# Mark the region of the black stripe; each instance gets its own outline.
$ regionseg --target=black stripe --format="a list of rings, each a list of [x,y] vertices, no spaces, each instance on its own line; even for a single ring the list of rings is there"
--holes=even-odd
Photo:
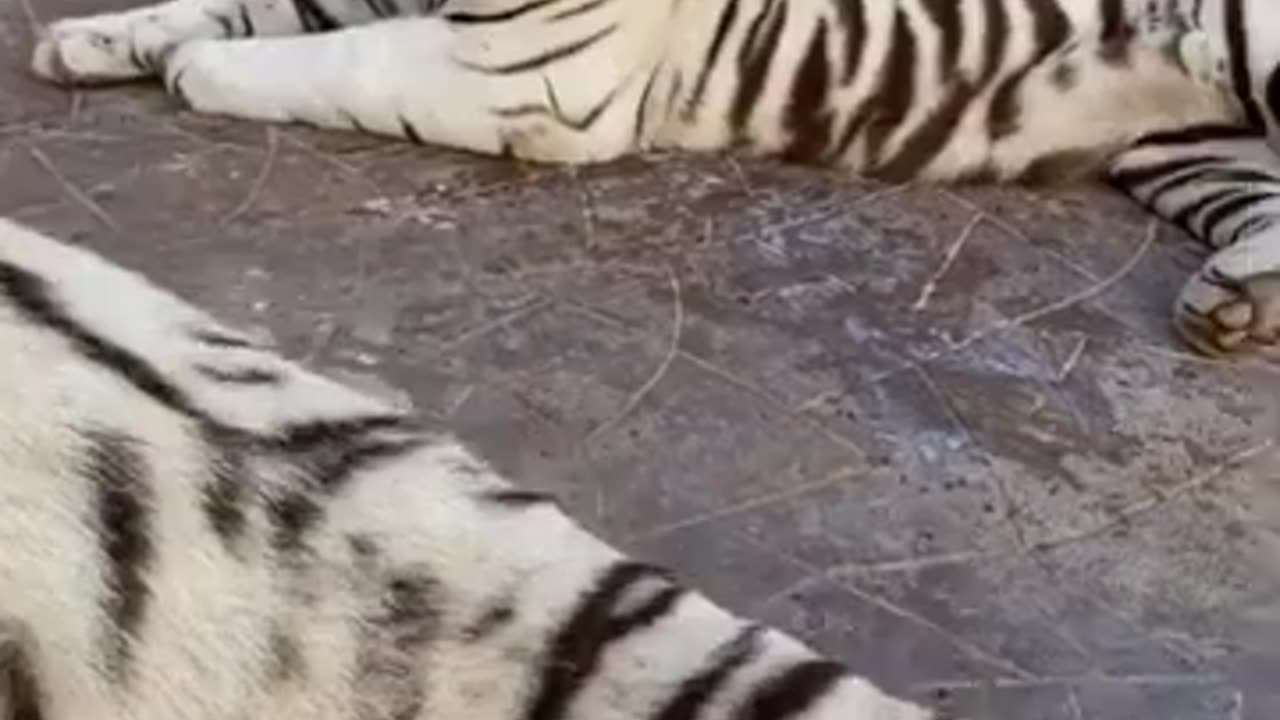
[[[588,13],[610,2],[610,0],[590,0],[577,7],[568,9],[557,12],[547,19],[547,23],[555,23],[571,19]]]
[[[219,25],[220,30],[223,38],[231,38],[235,36],[233,25],[231,19],[226,16],[206,10],[204,15]]]
[[[1142,193],[1143,201],[1150,207],[1154,208],[1167,195],[1189,186],[1195,185],[1204,181],[1206,177],[1217,169],[1211,165],[1199,168],[1191,169],[1162,179],[1156,182],[1154,186],[1144,189]]]
[[[353,557],[356,564],[363,567],[371,563],[376,563],[383,551],[374,539],[365,534],[350,534],[346,538]]]
[[[335,30],[341,27],[340,23],[330,14],[324,8],[318,0],[292,0],[300,22],[305,32],[325,32]]]
[[[519,105],[497,108],[490,110],[494,116],[505,119],[521,118],[531,116],[554,117],[556,113],[545,103],[524,103]],[[555,101],[553,93],[550,99],[554,103]]]
[[[985,25],[983,47],[983,59],[978,84],[979,88],[985,87],[997,74],[1004,59],[1010,32],[1010,23],[1002,0],[984,0]]]
[[[1275,223],[1274,218],[1270,216],[1261,214],[1241,224],[1231,235],[1223,245],[1224,247],[1235,244],[1254,233],[1270,227]]]
[[[1021,111],[1018,95],[1027,76],[1047,57],[1059,48],[1070,37],[1072,29],[1069,18],[1058,4],[1058,0],[1025,0],[1028,9],[1032,16],[1034,25],[1035,47],[1032,57],[1002,82],[993,95],[988,118],[988,131],[992,140],[998,140],[1017,131],[1019,126],[1018,117]]]
[[[1213,204],[1221,202],[1237,194],[1237,188],[1229,187],[1219,187],[1212,190],[1205,189],[1201,196],[1193,200],[1188,201],[1180,207],[1176,208],[1169,214],[1168,221],[1177,226],[1197,235],[1191,226],[1192,221],[1202,212]]]
[[[831,70],[827,56],[827,22],[820,19],[805,55],[796,70],[786,110],[785,124],[791,136],[789,144],[782,152],[782,158],[793,161],[813,160],[823,155],[831,141],[831,128],[833,116],[826,104],[830,87]]]
[[[282,495],[268,500],[267,507],[273,526],[273,544],[278,550],[288,552],[302,550],[306,533],[323,515],[322,499],[340,491],[354,475],[381,463],[396,460],[420,449],[426,442],[424,438],[401,431],[407,428],[405,419],[399,416],[375,415],[362,418],[312,421],[286,428],[275,437],[256,439],[256,447],[261,451],[282,455],[296,472],[293,487]]]
[[[908,83],[913,76],[909,69],[914,63],[914,40],[908,30],[901,25],[903,17],[900,9],[895,16],[894,33],[876,86],[869,97],[862,100],[848,118],[845,126],[832,150],[832,156],[838,158],[843,156],[861,131],[886,102],[884,97],[889,90],[889,76],[907,71]],[[865,42],[865,23],[861,15],[862,7],[858,4],[858,14],[855,27],[859,47]],[[856,60],[847,60],[855,70],[846,70],[846,85],[862,61],[860,54]],[[854,47],[848,47],[848,53],[854,53]],[[872,152],[872,148],[868,147],[868,153]]]
[[[362,0],[373,16],[377,18],[383,18],[395,15],[395,6],[389,3],[385,4],[379,0]]]
[[[413,123],[403,116],[399,118],[402,131],[408,140],[418,145],[426,145],[424,139],[417,130]]]
[[[1136,194],[1146,185],[1153,182],[1164,180],[1187,171],[1209,167],[1225,161],[1223,157],[1198,155],[1189,157],[1177,157],[1160,162],[1134,167],[1112,168],[1106,177],[1112,185]]]
[[[129,46],[129,59],[131,64],[142,73],[158,72],[159,68],[155,60],[155,55],[144,56],[140,45],[135,42],[131,42]]]
[[[267,499],[266,508],[273,530],[271,541],[272,547],[278,552],[286,556],[294,554],[304,549],[304,535],[322,516],[320,505],[310,493],[300,490],[292,490],[279,497]]]
[[[455,23],[466,24],[502,23],[554,4],[561,0],[530,0],[530,1],[505,10],[489,13],[481,13],[461,11],[447,13],[443,16],[446,21]]]
[[[515,620],[517,612],[511,597],[504,597],[489,606],[471,623],[461,630],[461,637],[467,642],[474,643],[481,642],[498,632]]]
[[[1241,103],[1246,119],[1250,126],[1257,128],[1265,127],[1263,117],[1256,101],[1253,96],[1252,81],[1249,65],[1249,44],[1244,15],[1243,0],[1225,0],[1225,23],[1226,41],[1230,64],[1232,85],[1235,94]]]
[[[1178,302],[1180,312],[1185,315],[1188,315],[1195,318],[1205,318],[1205,313],[1195,306],[1185,301]]]
[[[418,568],[408,570],[394,569],[384,584],[382,601],[377,609],[370,617],[364,618],[365,622],[389,635],[395,650],[401,653],[410,653],[428,643],[438,627],[441,613],[440,602],[442,593],[440,581]],[[392,718],[411,718],[419,715],[391,713]],[[419,669],[409,666],[410,682],[417,684],[411,672]]]
[[[588,50],[596,44],[614,34],[618,29],[618,24],[611,24],[578,40],[566,43],[530,57],[502,65],[490,66],[462,63],[467,69],[493,75],[505,75],[516,74],[540,69]]]
[[[671,699],[656,713],[652,716],[652,720],[697,720],[704,707],[713,700],[716,694],[732,677],[737,671],[750,663],[760,652],[759,636],[764,632],[759,626],[752,625],[743,630],[716,650],[707,667],[684,681]]]
[[[166,76],[163,81],[167,92],[171,94],[183,104],[190,105],[190,101],[182,87],[182,81],[191,66],[187,65],[182,68],[170,79]]]
[[[249,471],[247,455],[248,448],[243,435],[224,431],[213,427],[204,427],[202,431],[211,476],[201,489],[202,507],[209,525],[227,548],[231,550],[244,531],[247,521],[245,504],[248,500],[251,478],[247,476]]]
[[[633,127],[633,145],[641,148],[645,142],[646,118],[647,106],[659,75],[661,65],[658,65],[651,71],[635,108]]]
[[[1248,211],[1258,204],[1267,200],[1275,199],[1278,195],[1274,192],[1244,192],[1205,213],[1201,223],[1203,235],[1207,240],[1211,240],[1217,227],[1239,213]]]
[[[1260,185],[1269,186],[1274,190],[1280,190],[1280,176],[1273,172],[1250,167],[1223,165],[1211,169],[1211,176],[1206,178],[1209,182],[1218,182],[1244,185],[1252,187]]]
[[[4,705],[9,709],[5,720],[42,720],[46,716],[42,710],[45,700],[45,694],[36,671],[31,651],[25,647],[21,638],[8,638],[0,648],[0,682],[2,684]]]
[[[110,372],[162,405],[190,417],[204,419],[204,415],[183,391],[166,379],[144,359],[105,338],[96,335],[73,318],[55,298],[44,278],[9,263],[0,261],[0,289],[29,322],[46,328],[62,336],[84,359]]]
[[[482,493],[477,496],[480,501],[514,509],[521,509],[533,506],[543,506],[547,505],[558,506],[558,500],[552,495],[541,492],[515,489],[506,489],[504,490],[495,490]]]
[[[1246,168],[1226,168],[1216,165],[1211,165],[1202,168],[1183,173],[1159,183],[1146,193],[1146,202],[1153,205],[1161,199],[1164,195],[1191,184],[1224,183],[1230,185],[1243,185],[1247,187],[1257,184],[1277,185],[1277,177],[1259,171]]]
[[[784,2],[775,5],[770,1],[760,12],[754,20],[741,46],[738,59],[739,76],[729,118],[730,125],[739,136],[744,130],[766,84],[771,63],[778,46],[786,21],[788,5]],[[756,42],[760,32],[764,33],[763,38]]]
[[[1210,123],[1185,126],[1174,129],[1154,132],[1141,136],[1133,143],[1135,147],[1150,145],[1163,146],[1167,145],[1194,144],[1217,141],[1248,140],[1259,140],[1265,137],[1259,130],[1239,125]]]
[[[890,135],[899,128],[912,106],[916,93],[915,70],[917,62],[917,42],[907,14],[899,8],[896,12],[889,53],[885,66],[881,70],[881,81],[876,95],[864,102],[864,107],[869,107],[866,129],[866,145],[869,161],[873,166],[885,150],[884,146]]]
[[[563,720],[575,698],[596,671],[607,649],[631,634],[649,627],[671,612],[684,592],[670,583],[668,573],[655,567],[625,560],[615,564],[606,571],[591,590],[583,595],[576,609],[555,635],[547,655],[542,661],[543,672],[524,720]],[[623,614],[616,614],[616,609],[628,591],[641,582],[657,580],[667,585],[638,607]]]
[[[383,462],[398,459],[417,451],[424,446],[422,438],[410,437],[397,439],[359,438],[335,440],[333,446],[327,446],[314,457],[308,458],[299,464],[310,465],[311,478],[316,487],[328,493],[334,493],[341,489],[353,475]]]
[[[276,371],[263,368],[220,368],[204,364],[198,364],[194,366],[196,371],[210,381],[221,384],[246,385],[280,385],[285,379]]]
[[[242,32],[245,37],[252,37],[256,35],[256,27],[252,20],[250,12],[246,4],[242,1],[239,5],[239,12],[238,12],[242,27]]]
[[[1266,89],[1266,99],[1268,111],[1271,119],[1273,123],[1280,124],[1280,65],[1277,65],[1268,78]]]
[[[299,683],[303,682],[307,673],[306,661],[299,639],[277,621],[272,623],[268,633],[268,644],[270,656],[264,675],[274,684]]]
[[[422,675],[431,642],[438,636],[442,623],[441,601],[444,595],[440,581],[420,567],[379,567],[375,565],[368,568],[377,583],[366,590],[373,597],[366,597],[368,609],[352,620],[356,643],[354,672],[350,676],[349,696],[356,699],[352,717],[358,720],[410,720],[430,715],[425,712],[427,684]]]
[[[373,414],[365,416],[308,421],[284,426],[278,433],[274,443],[279,450],[291,453],[304,452],[343,443],[376,431],[406,431],[412,428],[405,416],[390,414]]]
[[[1099,13],[1102,19],[1102,25],[1099,39],[1104,42],[1128,34],[1124,14],[1124,0],[1099,0]]]
[[[1112,64],[1126,64],[1130,61],[1133,44],[1137,36],[1135,29],[1126,20],[1123,0],[1099,0],[1099,10],[1102,20],[1098,41],[1098,55],[1104,62]]]
[[[102,582],[107,590],[100,603],[109,624],[104,635],[103,663],[115,682],[124,682],[129,676],[133,650],[151,595],[146,577],[154,556],[152,533],[153,494],[149,469],[136,439],[116,432],[97,429],[80,432],[87,444],[80,469],[81,474],[92,484],[99,547],[104,559]]]
[[[618,85],[612,89],[593,106],[577,119],[570,117],[562,108],[550,80],[544,77],[543,81],[547,98],[546,105],[525,105],[512,108],[500,108],[492,112],[499,117],[519,117],[523,115],[533,114],[548,115],[564,126],[577,131],[588,131],[612,104],[622,87]]]
[[[887,181],[901,182],[913,179],[932,162],[954,137],[956,128],[977,95],[977,88],[962,80],[952,82],[943,100],[907,139],[894,157],[870,169],[868,174]]]
[[[783,720],[801,715],[833,688],[848,672],[840,665],[831,661],[811,660],[796,665],[760,686],[733,716],[733,720]]]
[[[1072,29],[1069,18],[1057,0],[1026,0],[1028,8],[1033,16],[1036,45],[1036,61],[1044,58],[1062,45],[1064,41],[1070,37]]]
[[[669,119],[676,106],[676,99],[679,97],[684,85],[684,78],[682,73],[678,72],[674,72],[670,74],[671,80],[668,85],[665,107],[665,117]]]
[[[840,25],[845,34],[845,52],[842,79],[842,84],[847,85],[853,82],[861,65],[863,55],[865,51],[867,28],[863,0],[837,0],[836,4]]]
[[[356,115],[349,111],[338,107],[337,112],[342,115],[349,124],[352,129],[362,134],[371,134],[369,130]]]
[[[941,40],[938,56],[938,68],[939,78],[946,79],[950,77],[956,66],[962,43],[964,26],[960,15],[961,3],[956,0],[923,0],[923,5],[933,24],[940,34]]]
[[[622,87],[616,87],[603,97],[585,113],[576,120],[569,118],[562,113],[558,113],[558,118],[562,124],[576,131],[586,131],[593,127],[608,109],[612,107]]]
[[[198,343],[212,347],[246,349],[255,347],[254,343],[247,339],[218,329],[200,328],[190,332],[189,336]]]
[[[1239,280],[1228,276],[1223,273],[1214,265],[1208,265],[1199,274],[1200,279],[1212,285],[1231,292],[1241,292],[1243,287]]]
[[[737,14],[739,6],[739,0],[726,0],[722,9],[713,38],[702,64],[692,92],[684,107],[683,113],[686,119],[691,119],[701,104],[709,78],[714,69]]]

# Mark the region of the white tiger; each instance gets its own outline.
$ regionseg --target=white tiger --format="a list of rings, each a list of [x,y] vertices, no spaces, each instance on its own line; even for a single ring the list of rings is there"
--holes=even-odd
[[[1280,15],[1272,0],[169,0],[163,4],[53,23],[33,51],[35,72],[60,83],[92,83],[157,74],[197,112],[361,130],[476,151],[558,163],[603,161],[636,151],[675,148],[707,150],[741,146],[793,160],[832,162],[875,177],[900,180],[1064,178],[1098,174],[1215,250],[1184,288],[1173,316],[1180,334],[1203,353],[1280,357],[1280,163],[1265,142],[1280,133]]]
[[[628,560],[575,526],[548,498],[511,487],[449,438],[416,428],[413,418],[295,366],[136,275],[88,253],[0,219],[0,486],[0,718],[26,720],[928,720],[928,710],[890,696],[781,633],[737,619],[676,582],[661,569]]]

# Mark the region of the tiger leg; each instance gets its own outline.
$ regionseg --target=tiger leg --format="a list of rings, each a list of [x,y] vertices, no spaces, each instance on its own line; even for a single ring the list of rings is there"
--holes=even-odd
[[[213,42],[198,41],[181,46],[169,59],[165,70],[166,86],[197,112],[273,122],[302,122],[326,128],[350,129],[488,154],[507,154],[530,160],[557,163],[579,163],[612,159],[635,147],[635,112],[647,73],[610,72],[636,60],[623,56],[635,49],[632,43],[613,48],[601,37],[588,45],[576,38],[573,52],[561,52],[569,41],[552,33],[531,33],[523,27],[452,22],[439,16],[389,21],[323,34]]]
[[[59,84],[94,84],[143,78],[157,74],[159,58],[173,47],[191,40],[285,35],[330,30],[418,10],[416,0],[170,0],[161,3],[123,11],[61,19],[48,26],[38,39],[31,58],[31,68],[40,77]]]
[[[1252,355],[1280,361],[1280,162],[1261,134],[1231,126],[1201,126],[1147,136],[1114,159],[1108,169],[1108,181],[1159,215],[1189,232],[1213,249],[1213,253],[1183,288],[1173,316],[1176,329],[1191,346],[1208,355]]]

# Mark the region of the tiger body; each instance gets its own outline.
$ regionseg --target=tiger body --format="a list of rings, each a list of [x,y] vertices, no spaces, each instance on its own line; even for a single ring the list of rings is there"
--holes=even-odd
[[[174,44],[211,36],[266,36],[363,25],[328,37],[199,45],[168,69],[170,84],[197,109],[373,131],[547,162],[599,161],[650,149],[719,149],[735,146],[803,161],[822,161],[888,179],[1018,178],[1044,160],[1069,153],[1095,165],[1146,133],[1212,122],[1243,122],[1244,114],[1214,62],[1226,56],[1212,33],[1193,30],[1194,0],[636,0],[582,1],[451,0],[431,3],[380,0],[177,0],[114,18],[129,27],[128,43],[116,43],[109,63],[100,49],[46,46],[42,73],[74,79],[126,77],[149,71]],[[304,81],[300,65],[338,63],[328,85]],[[253,65],[261,87],[249,87],[246,77],[220,78]],[[267,91],[291,93],[316,97],[268,99]]]
[[[630,561],[577,527],[548,499],[510,486],[448,437],[423,431],[409,416],[291,364],[148,281],[86,252],[0,220],[0,406],[21,409],[0,418],[0,716],[25,720],[775,720],[925,720],[926,711],[888,696],[788,637],[735,618],[656,568]]]
[[[1163,218],[1203,241],[1213,253],[1187,282],[1172,313],[1176,329],[1195,348],[1210,355],[1280,358],[1280,162],[1268,143],[1280,111],[1280,16],[1267,0],[169,0],[163,4],[54,22],[37,42],[32,61],[38,75],[63,84],[91,84],[156,75],[197,112],[356,130],[484,153],[555,163],[588,163],[653,150],[741,150],[830,165],[895,182],[1103,178]]]

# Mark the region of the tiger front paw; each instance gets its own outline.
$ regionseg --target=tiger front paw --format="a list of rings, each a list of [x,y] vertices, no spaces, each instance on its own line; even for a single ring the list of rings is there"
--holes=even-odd
[[[1280,242],[1265,243],[1256,241],[1225,249],[1209,260],[1201,270],[1189,280],[1182,293],[1174,319],[1175,327],[1183,339],[1203,354],[1216,357],[1237,357],[1252,356],[1280,362]]]
[[[32,52],[30,67],[38,77],[60,85],[93,85],[134,79],[156,75],[160,69],[163,52],[174,43],[157,16],[121,13],[60,20],[50,25],[41,33]]]

